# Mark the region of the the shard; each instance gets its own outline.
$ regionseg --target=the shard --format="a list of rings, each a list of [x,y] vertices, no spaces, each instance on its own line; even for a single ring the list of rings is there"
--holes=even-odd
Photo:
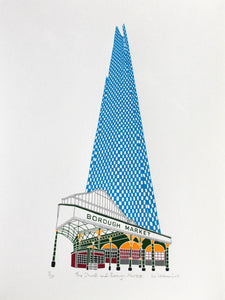
[[[156,232],[161,233],[160,228],[150,171],[140,112],[131,59],[126,30],[123,24],[123,35],[116,26],[111,60],[109,70],[109,74],[106,79],[100,112],[97,130],[91,160],[89,174],[86,188],[86,192],[97,190],[104,190],[118,206],[129,219],[134,221],[137,225]]]

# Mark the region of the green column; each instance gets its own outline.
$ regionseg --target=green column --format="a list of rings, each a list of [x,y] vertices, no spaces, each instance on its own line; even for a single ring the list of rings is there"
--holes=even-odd
[[[112,238],[109,238],[110,249],[109,250],[109,270],[111,270],[111,244]]]
[[[88,271],[88,267],[90,260],[90,255],[91,251],[90,250],[92,249],[88,248],[87,251],[87,269]]]
[[[143,252],[142,255],[142,271],[145,271],[146,270],[145,265],[145,249],[143,249],[142,252]]]
[[[169,246],[170,245],[166,244],[165,257],[166,267],[166,271],[169,271]]]
[[[116,270],[119,271],[120,269],[120,249],[118,246],[117,253],[117,265]]]
[[[101,237],[100,232],[100,228],[97,230],[99,230],[98,241],[98,249],[100,249],[100,239]]]
[[[154,247],[154,242],[152,239],[151,243],[152,249],[152,271],[155,271],[155,262]]]
[[[141,268],[142,256],[142,245],[140,244],[139,258],[139,268]]]
[[[56,250],[57,242],[58,232],[56,229],[55,239],[54,243],[53,258],[52,257],[51,267],[55,267],[56,263],[55,260]]]
[[[92,242],[92,246],[93,244],[92,249],[92,263],[94,263],[94,242]]]
[[[132,243],[130,246],[130,252],[129,265],[128,271],[132,271]]]
[[[73,245],[74,252],[77,252],[78,248],[78,242],[76,240]]]

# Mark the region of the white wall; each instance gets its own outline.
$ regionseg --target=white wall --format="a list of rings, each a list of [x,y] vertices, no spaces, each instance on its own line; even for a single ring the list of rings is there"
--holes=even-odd
[[[15,299],[102,299],[110,292],[106,299],[136,298],[145,295],[160,299],[224,299],[224,238],[224,145],[225,111],[224,94],[224,2],[218,0],[124,1],[71,0],[5,1],[0,2],[0,196],[1,200],[0,221],[1,246],[0,251],[0,299]],[[83,192],[85,188],[104,84],[110,61],[115,25],[121,26],[126,24],[134,70],[158,211],[162,232],[172,236],[173,243],[170,249],[170,273],[165,273],[161,267],[154,274],[149,270],[139,278],[131,277],[111,278],[79,277],[70,266],[70,253],[72,247],[69,241],[59,235],[55,269],[50,268],[53,247],[57,205],[60,198],[78,192]],[[120,274],[128,275],[127,269],[123,269]],[[158,277],[167,274],[175,277]],[[138,269],[131,274],[140,274]],[[108,274],[104,269],[100,274]]]

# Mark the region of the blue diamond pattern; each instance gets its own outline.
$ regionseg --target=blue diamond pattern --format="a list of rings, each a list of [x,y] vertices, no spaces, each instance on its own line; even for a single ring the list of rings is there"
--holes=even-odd
[[[131,59],[125,26],[123,24],[123,36],[116,26],[113,48],[108,77],[106,79],[98,124],[91,160],[89,174],[86,189],[87,192],[98,189],[105,190],[112,199],[129,219],[133,220],[140,226],[154,231],[160,233],[160,227],[157,212],[145,142],[141,118],[135,84]]]

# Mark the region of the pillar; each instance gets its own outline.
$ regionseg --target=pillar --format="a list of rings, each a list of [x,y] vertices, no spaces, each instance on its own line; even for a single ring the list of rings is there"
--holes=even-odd
[[[89,247],[87,250],[87,268],[86,268],[88,271],[88,266],[90,262],[90,256],[91,250]]]
[[[155,271],[155,262],[154,247],[154,240],[151,240],[152,252],[152,271]]]
[[[164,244],[166,245],[165,256],[166,270],[167,271],[169,271],[169,244]]]
[[[94,263],[94,246],[95,242],[93,240],[92,245],[92,263]]]
[[[55,267],[56,263],[55,261],[56,249],[57,244],[58,230],[56,230],[55,238],[54,245],[53,256],[51,264],[51,267]]]
[[[132,242],[130,242],[130,253],[129,262],[129,266],[128,271],[132,271]]]
[[[119,271],[120,271],[120,247],[118,247],[117,252],[117,265],[116,270]]]
[[[78,251],[79,243],[79,241],[75,241],[73,245],[73,251],[76,252]]]
[[[145,265],[145,249],[143,249],[142,252],[142,271],[145,271],[146,270]]]
[[[140,244],[139,257],[139,268],[141,268],[142,256],[142,244],[140,241],[139,246]]]
[[[100,229],[100,228],[94,232],[97,234],[98,238],[98,249],[100,249],[100,243],[101,235],[103,231],[103,229]]]
[[[110,236],[109,241],[110,246],[109,251],[109,270],[111,270],[111,245],[112,239]]]
[[[79,234],[78,235],[78,242],[77,249],[75,250],[80,250],[80,245],[83,234],[83,233]]]

